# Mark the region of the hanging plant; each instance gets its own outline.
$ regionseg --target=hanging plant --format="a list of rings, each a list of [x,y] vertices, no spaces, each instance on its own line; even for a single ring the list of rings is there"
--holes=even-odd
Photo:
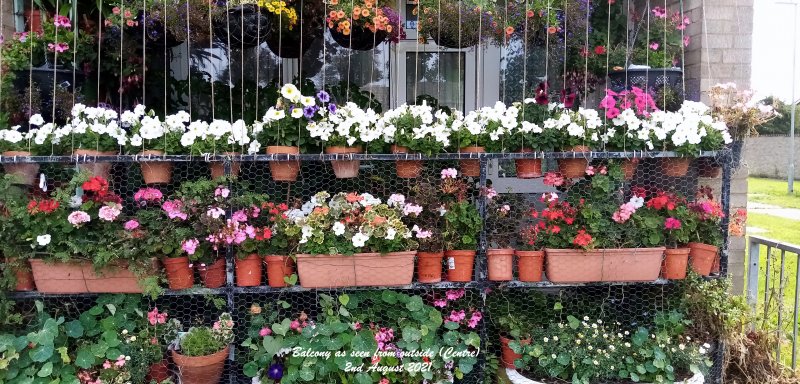
[[[487,11],[492,6],[477,0],[420,0],[417,8],[418,18],[418,30],[420,34],[420,39],[423,44],[428,36],[438,45],[447,48],[461,49],[476,45],[483,40],[491,36],[494,29],[497,25],[491,11]]]
[[[343,47],[358,50],[370,50],[385,41],[398,42],[404,35],[397,12],[389,6],[383,6],[374,0],[343,1],[335,0],[328,0],[328,14],[326,19],[332,38]]]
[[[265,40],[270,29],[270,21],[267,11],[251,0],[234,0],[228,2],[226,6],[221,6],[215,7],[212,17],[214,22],[214,30],[215,36],[225,44],[230,44],[231,49],[237,48],[241,49],[255,47]]]

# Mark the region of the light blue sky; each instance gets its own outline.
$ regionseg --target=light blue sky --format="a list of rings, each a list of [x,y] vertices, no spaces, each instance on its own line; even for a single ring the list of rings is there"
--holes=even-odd
[[[754,22],[752,60],[752,82],[751,86],[759,96],[775,95],[785,101],[789,101],[791,97],[792,75],[792,33],[795,13],[793,13],[795,7],[789,4],[778,4],[778,2],[788,0],[754,0]],[[796,82],[800,83],[800,52],[798,52]],[[800,99],[800,84],[796,84],[795,97]],[[800,35],[800,24],[797,29]],[[798,35],[798,44],[800,44],[800,37]],[[796,21],[800,23],[800,17]]]

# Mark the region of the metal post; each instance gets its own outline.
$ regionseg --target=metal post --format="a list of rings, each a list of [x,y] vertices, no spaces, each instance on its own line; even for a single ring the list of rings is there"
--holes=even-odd
[[[790,194],[794,192],[793,186],[794,182],[795,162],[795,145],[794,141],[795,135],[796,109],[798,104],[795,96],[796,80],[797,34],[797,18],[798,4],[795,0],[790,2],[777,2],[777,4],[788,4],[794,6],[793,38],[792,41],[793,50],[792,57],[792,82],[791,101],[792,105],[790,127],[790,157],[788,169],[788,193]]]

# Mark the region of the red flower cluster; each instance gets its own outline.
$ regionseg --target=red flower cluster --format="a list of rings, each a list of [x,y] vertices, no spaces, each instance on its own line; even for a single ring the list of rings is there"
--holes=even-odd
[[[39,213],[49,214],[59,208],[59,202],[55,200],[49,199],[44,200],[32,200],[28,203],[27,208],[28,212],[32,215]]]
[[[593,240],[592,236],[585,231],[587,230],[582,229],[579,230],[574,239],[573,242],[574,245],[579,247],[586,248],[592,244]]]
[[[103,196],[107,195],[109,190],[109,186],[108,182],[103,178],[98,176],[94,176],[90,180],[83,183],[82,188],[85,192],[92,192],[98,196]]]
[[[267,227],[263,227],[265,228],[257,228],[256,231],[255,240],[257,241],[261,241],[270,240],[272,237],[272,232],[271,228]]]
[[[652,198],[647,201],[646,205],[648,208],[652,208],[656,210],[664,210],[671,211],[676,209],[680,202],[678,198],[674,194],[665,192],[661,191],[663,192],[658,192],[657,196]]]

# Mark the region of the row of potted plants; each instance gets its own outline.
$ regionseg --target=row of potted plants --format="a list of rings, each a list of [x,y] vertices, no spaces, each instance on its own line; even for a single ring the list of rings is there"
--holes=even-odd
[[[216,319],[208,316],[184,317],[196,325],[186,329],[171,310],[148,306],[139,295],[101,295],[94,305],[79,313],[59,313],[39,302],[27,323],[14,324],[0,333],[1,363],[0,380],[4,382],[43,380],[85,384],[116,383],[155,383],[216,384],[221,380],[231,350],[237,350],[235,370],[241,375],[265,383],[328,382],[368,382],[397,383],[462,379],[476,368],[482,345],[478,330],[483,315],[463,291],[454,290],[432,295],[419,296],[389,291],[365,292],[332,296],[320,294],[319,312],[304,307],[294,308],[286,301],[274,301],[263,304],[253,302],[245,317],[235,323],[230,313],[222,313]],[[242,338],[233,345],[235,332]],[[233,326],[244,325],[238,333]]]
[[[0,147],[5,157],[60,153],[74,155],[95,155],[125,153],[158,156],[166,154],[215,154],[260,153],[264,144],[268,154],[328,153],[342,155],[345,160],[333,160],[332,165],[337,177],[346,178],[358,176],[358,160],[347,160],[347,155],[360,152],[387,153],[391,144],[391,152],[431,155],[447,151],[466,153],[496,152],[571,151],[584,153],[594,150],[629,151],[659,150],[676,151],[683,158],[664,158],[665,172],[670,176],[686,175],[691,158],[703,150],[719,150],[732,141],[724,121],[716,120],[703,103],[686,101],[678,112],[657,111],[649,94],[639,91],[609,95],[601,101],[601,111],[581,108],[575,111],[548,102],[547,98],[532,98],[507,106],[501,102],[465,114],[435,110],[427,105],[403,105],[381,115],[370,109],[362,109],[353,103],[337,106],[323,90],[312,96],[304,96],[293,84],[285,84],[275,106],[268,110],[262,120],[249,125],[242,121],[191,121],[191,116],[184,111],[161,118],[141,105],[119,115],[114,110],[76,105],[72,111],[72,117],[66,125],[58,126],[45,122],[40,115],[31,116],[27,130],[17,126],[0,131]],[[170,163],[149,161],[143,168],[146,183],[169,183]],[[274,180],[295,181],[299,170],[298,160],[269,162]],[[583,177],[587,154],[575,159],[561,159],[560,170],[567,177]],[[541,177],[541,159],[520,159],[516,161],[519,178]],[[418,177],[423,167],[421,161],[397,160],[397,175],[404,178]],[[478,160],[461,160],[461,172],[468,176],[479,176]],[[35,168],[35,164],[8,164],[5,169],[19,172],[21,167]],[[638,162],[632,160],[626,163],[627,174],[632,176]],[[234,164],[233,171],[238,173],[238,165]]]
[[[262,282],[264,261],[267,265],[268,284],[274,288],[299,283],[306,288],[364,286],[388,286],[412,284],[416,264],[417,281],[428,284],[442,281],[443,265],[449,282],[475,281],[473,269],[482,231],[486,233],[489,280],[513,280],[513,255],[517,256],[519,281],[541,281],[543,268],[549,282],[652,281],[658,278],[663,267],[663,278],[678,279],[685,277],[689,255],[695,271],[709,275],[722,240],[720,224],[723,212],[706,189],[691,203],[677,194],[634,187],[624,193],[624,171],[614,163],[590,165],[584,178],[575,182],[552,172],[545,177],[545,183],[565,193],[544,193],[537,204],[545,206],[527,211],[520,195],[498,193],[490,187],[477,190],[453,168],[445,168],[436,179],[422,180],[405,195],[394,192],[385,201],[368,193],[316,193],[309,201],[289,204],[272,202],[264,195],[250,192],[244,183],[223,179],[185,182],[169,197],[156,188],[146,187],[124,198],[114,193],[106,180],[82,171],[69,183],[48,194],[30,196],[14,194],[13,177],[4,178],[6,215],[2,216],[4,255],[18,267],[20,283],[31,280],[22,273],[28,260],[39,292],[157,292],[159,261],[163,264],[171,289],[187,289],[195,284],[195,270],[206,287],[217,288],[226,284],[226,262],[230,250],[235,256],[236,283],[240,286],[259,286]],[[485,222],[477,208],[480,202],[486,206]],[[22,283],[18,289],[32,289]]]

